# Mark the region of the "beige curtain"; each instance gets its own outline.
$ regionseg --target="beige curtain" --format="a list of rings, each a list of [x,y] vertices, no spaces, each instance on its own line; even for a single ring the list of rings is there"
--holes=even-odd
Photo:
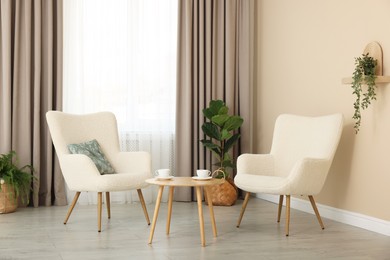
[[[5,153],[11,150],[15,150],[19,157],[20,165],[32,164],[35,170],[34,174],[37,179],[33,184],[33,190],[32,201],[34,206],[43,205],[65,205],[66,201],[64,189],[64,181],[56,161],[44,114],[49,110],[59,110],[62,106],[62,0],[0,0],[0,135],[0,152]]]
[[[241,129],[241,136],[240,143],[236,146],[235,157],[244,152],[251,152],[252,116],[253,61],[254,21],[254,0],[187,0],[179,2],[178,57],[177,84],[177,94],[175,172],[176,176],[192,176],[196,170],[201,168],[212,169],[212,155],[204,149],[199,140],[204,139],[201,127],[204,121],[201,110],[208,106],[209,101],[213,99],[223,99],[228,106],[230,113],[241,115],[244,119],[244,123]],[[177,189],[175,196],[175,200],[186,201],[192,200],[191,189]]]

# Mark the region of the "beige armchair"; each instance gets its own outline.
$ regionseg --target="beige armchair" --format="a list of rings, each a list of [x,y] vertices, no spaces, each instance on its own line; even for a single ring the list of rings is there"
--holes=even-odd
[[[325,229],[313,197],[320,192],[324,184],[341,136],[343,125],[343,116],[340,114],[336,114],[318,117],[308,117],[284,114],[278,117],[275,124],[272,147],[269,154],[244,154],[239,156],[237,160],[237,174],[234,180],[237,187],[247,192],[243,204],[237,225],[239,227],[251,193],[264,193],[280,195],[277,221],[280,222],[280,218],[284,195],[286,196],[286,224],[285,231],[287,237],[289,233],[290,211],[290,195],[307,195],[310,201],[322,229]]]
[[[83,115],[77,115],[69,114],[57,111],[49,111],[46,115],[49,128],[56,152],[58,156],[62,172],[69,189],[76,192],[75,196],[68,210],[64,223],[66,224],[78,199],[81,192],[97,192],[98,196],[98,231],[101,232],[102,195],[105,191],[108,217],[111,218],[110,205],[110,192],[115,191],[123,191],[136,189],[143,209],[147,224],[151,224],[149,218],[141,189],[147,186],[145,180],[151,177],[151,160],[150,155],[146,152],[120,152],[117,124],[114,114],[109,112],[105,112]],[[102,152],[115,171],[115,173],[109,174],[101,174],[96,165],[89,156],[82,154],[71,154],[68,145],[88,142],[92,140],[96,140]]]

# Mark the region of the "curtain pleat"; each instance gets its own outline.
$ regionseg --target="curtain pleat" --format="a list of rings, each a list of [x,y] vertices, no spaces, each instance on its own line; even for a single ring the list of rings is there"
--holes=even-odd
[[[240,130],[242,136],[234,152],[236,158],[238,154],[245,152],[251,152],[251,141],[252,131],[251,118],[253,79],[253,57],[254,11],[254,0],[215,0],[211,1],[199,0],[179,1],[177,77],[176,147],[175,158],[176,176],[193,176],[196,170],[201,168],[212,169],[213,158],[210,152],[205,149],[199,141],[204,137],[201,127],[204,122],[202,111],[212,99],[220,99],[224,100],[232,114],[238,114],[244,118],[244,123]],[[193,199],[191,189],[181,189],[175,192],[175,199],[181,201],[189,201]]]
[[[64,182],[52,145],[45,118],[45,113],[50,110],[61,110],[62,104],[62,0],[27,0],[23,1],[7,0],[1,0],[0,5],[0,58],[0,100],[1,104],[0,121],[0,153],[6,153],[12,150],[17,151],[20,165],[32,164],[35,170],[34,175],[36,179],[32,185],[33,189],[32,202],[33,206],[65,205],[67,203],[65,193]]]

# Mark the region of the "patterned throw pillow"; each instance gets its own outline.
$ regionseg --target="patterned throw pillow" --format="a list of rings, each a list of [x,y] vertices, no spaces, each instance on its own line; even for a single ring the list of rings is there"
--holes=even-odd
[[[110,174],[115,173],[115,171],[108,160],[104,154],[101,150],[100,146],[96,140],[95,139],[84,143],[76,144],[69,144],[68,147],[69,151],[73,154],[82,154],[86,155],[91,158],[91,159],[95,164],[100,174]]]

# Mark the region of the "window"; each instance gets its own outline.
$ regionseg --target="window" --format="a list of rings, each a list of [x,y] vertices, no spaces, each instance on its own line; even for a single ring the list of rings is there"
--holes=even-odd
[[[122,150],[132,151],[137,150],[149,151],[152,155],[153,169],[162,168],[173,168],[174,148],[176,72],[177,32],[177,0],[66,0],[64,4],[64,81],[63,100],[65,112],[80,114],[102,111],[111,111],[116,114],[120,134]]]

